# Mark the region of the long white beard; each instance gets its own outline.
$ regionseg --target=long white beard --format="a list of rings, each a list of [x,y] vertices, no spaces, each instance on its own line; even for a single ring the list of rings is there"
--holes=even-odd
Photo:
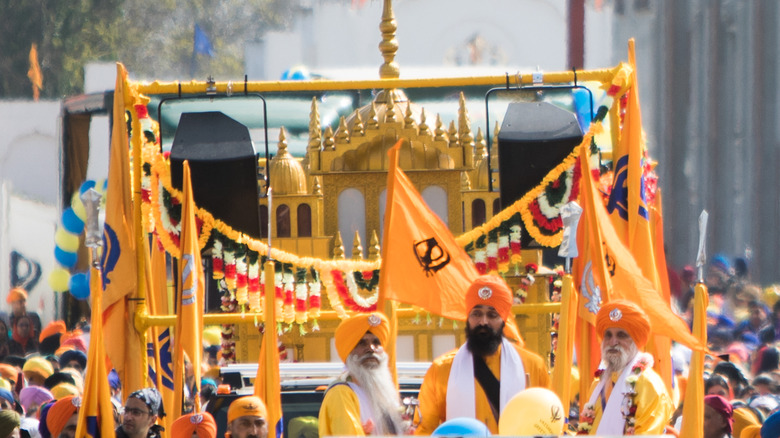
[[[395,427],[395,434],[403,434],[402,420],[400,413],[400,399],[387,365],[388,361],[387,354],[383,352],[379,354],[370,353],[360,357],[351,353],[347,358],[346,365],[348,372],[368,396],[374,416],[372,420],[374,424],[374,434],[385,435],[393,433],[393,431],[388,430],[382,415],[389,416]],[[379,365],[375,367],[363,366],[362,361],[372,355],[379,360]]]
[[[619,344],[611,348],[619,350],[617,355],[609,353],[609,347],[602,343],[602,360],[606,365],[606,369],[607,373],[616,372],[620,373],[636,355],[639,351],[636,345],[633,341],[627,349],[621,348]]]

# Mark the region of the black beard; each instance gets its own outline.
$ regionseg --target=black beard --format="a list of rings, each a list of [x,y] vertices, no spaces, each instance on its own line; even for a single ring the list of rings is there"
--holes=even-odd
[[[467,321],[466,328],[466,335],[467,339],[466,344],[467,348],[472,354],[480,357],[484,357],[495,353],[502,342],[504,323],[497,332],[493,332],[489,326],[485,325],[478,326],[473,329],[470,328]]]

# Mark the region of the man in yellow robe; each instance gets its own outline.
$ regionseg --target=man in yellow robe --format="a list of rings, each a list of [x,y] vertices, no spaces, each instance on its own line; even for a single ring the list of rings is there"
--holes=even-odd
[[[632,302],[624,300],[613,300],[601,307],[596,318],[596,331],[602,339],[602,365],[597,373],[598,378],[594,383],[587,403],[580,414],[580,430],[592,435],[662,435],[675,409],[661,377],[653,371],[653,357],[640,351],[646,345],[650,332],[650,320],[644,311]]]
[[[342,321],[335,331],[335,344],[339,355],[348,370],[327,389],[319,413],[319,433],[320,437],[331,436],[402,435],[407,433],[401,417],[400,399],[388,366],[388,357],[383,348],[389,338],[389,323],[386,317],[380,313],[355,315]]]
[[[416,419],[419,423],[415,431],[416,435],[429,435],[443,422],[457,418],[474,418],[484,423],[492,434],[497,434],[500,413],[511,398],[528,386],[549,387],[549,374],[541,357],[519,345],[519,339],[511,340],[504,335],[505,322],[511,317],[512,292],[503,280],[496,276],[484,275],[477,278],[470,286],[466,294],[466,305],[469,310],[466,327],[467,342],[463,346],[436,359],[425,375],[419,394],[420,416]]]

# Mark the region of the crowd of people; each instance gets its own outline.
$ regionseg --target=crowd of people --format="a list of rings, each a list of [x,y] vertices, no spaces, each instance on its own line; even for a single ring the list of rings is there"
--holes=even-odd
[[[707,267],[705,282],[709,291],[707,357],[704,376],[687,375],[691,351],[675,344],[672,354],[675,371],[675,392],[670,394],[660,376],[653,369],[653,357],[642,351],[653,329],[645,311],[630,301],[613,300],[601,306],[596,319],[596,330],[601,342],[601,364],[589,393],[580,395],[571,410],[556,413],[556,404],[550,405],[553,419],[523,418],[538,430],[558,434],[623,435],[680,434],[685,388],[691,379],[704,378],[704,438],[779,438],[780,432],[780,352],[775,342],[780,339],[780,291],[771,287],[763,290],[750,282],[746,264],[737,259],[735,269],[724,256],[716,256]],[[335,347],[346,371],[325,392],[316,426],[319,436],[404,435],[442,435],[455,424],[460,435],[521,434],[501,418],[512,399],[530,388],[550,388],[550,377],[543,358],[525,348],[512,316],[513,292],[501,278],[488,275],[477,278],[466,291],[466,342],[461,347],[434,360],[425,376],[413,409],[401,404],[385,348],[389,339],[390,322],[382,313],[360,314],[343,320],[335,331]],[[6,296],[12,312],[0,316],[0,437],[74,438],[87,364],[88,323],[68,330],[62,321],[54,321],[42,328],[39,316],[26,310],[26,291],[15,287]],[[160,436],[165,411],[160,393],[150,386],[124,396],[118,376],[112,371],[109,375],[117,437],[139,438]],[[172,437],[214,438],[218,434],[215,419],[204,409],[215,394],[230,389],[220,384],[218,373],[207,372],[202,380],[200,395],[190,390],[184,412],[176,416],[169,431]],[[228,406],[226,437],[268,437],[267,411],[262,399],[253,396],[237,398]],[[690,321],[695,274],[692,268],[685,267],[678,278],[670,277],[675,306],[679,314]],[[204,348],[206,369],[217,370],[215,348]],[[201,396],[202,412],[192,412],[192,399]],[[192,369],[188,369],[186,388],[195,388]]]

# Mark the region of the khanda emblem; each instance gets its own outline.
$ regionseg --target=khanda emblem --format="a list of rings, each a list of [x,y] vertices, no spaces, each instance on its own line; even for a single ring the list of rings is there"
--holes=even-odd
[[[610,215],[617,210],[619,217],[624,220],[628,220],[628,165],[629,159],[628,155],[623,155],[618,160],[615,166],[615,174],[614,181],[607,205],[607,210]],[[639,188],[640,192],[641,203],[638,207],[638,212],[640,216],[647,220],[649,216],[646,205],[645,186],[644,175],[640,175],[640,184]]]
[[[561,420],[562,418],[561,411],[559,407],[557,406],[551,406],[551,422],[554,423]]]
[[[586,301],[584,305],[585,309],[595,315],[598,313],[602,301],[600,288],[596,283],[593,274],[593,270],[592,261],[588,261],[583,271],[580,287],[581,294]]]
[[[415,242],[413,245],[414,252],[419,263],[427,276],[431,276],[444,267],[450,262],[450,255],[442,248],[434,237],[432,237],[427,239]]]

